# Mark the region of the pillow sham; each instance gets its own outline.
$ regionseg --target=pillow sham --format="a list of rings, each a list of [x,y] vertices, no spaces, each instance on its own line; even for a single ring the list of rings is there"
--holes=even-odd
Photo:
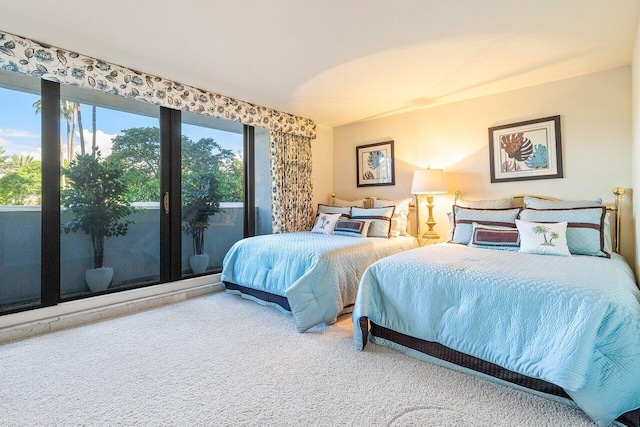
[[[394,201],[380,200],[376,199],[374,202],[374,208],[386,207],[393,205],[395,206],[395,210],[391,220],[391,228],[390,235],[391,237],[404,236],[408,235],[407,227],[408,223],[409,206],[412,200],[411,198]]]
[[[456,205],[463,207],[481,209],[504,209],[513,207],[513,197],[506,197],[506,198],[491,200],[469,200],[457,199]]]
[[[574,201],[566,200],[547,200],[530,196],[525,196],[523,199],[525,207],[533,209],[566,209],[584,207],[599,207],[602,203],[602,199],[597,199],[592,201],[586,200],[578,200]]]
[[[341,213],[333,213],[335,214],[327,213],[322,213],[317,216],[314,226],[311,231],[313,233],[332,234],[337,222],[341,219]]]
[[[601,206],[597,207],[588,207],[564,209],[524,209],[520,214],[519,219],[526,221],[546,223],[567,222],[567,239],[569,250],[572,254],[593,256],[610,257],[610,252],[605,251],[605,227],[606,207]]]
[[[473,227],[471,240],[468,246],[490,249],[518,251],[520,244],[520,236],[517,228],[494,226],[484,225],[473,222]]]
[[[336,207],[353,207],[351,206],[360,207],[364,208],[364,199],[348,200],[341,199],[337,198],[333,198],[333,206]]]
[[[339,207],[326,205],[322,204],[318,204],[318,207],[316,216],[319,216],[321,214],[334,214],[338,213],[343,215],[343,216],[348,218],[351,213],[351,207]]]
[[[391,220],[396,206],[387,206],[389,207],[373,208],[359,208],[355,207],[351,208],[351,219],[368,220],[372,220],[367,235],[369,237],[390,237],[391,225]]]
[[[519,252],[535,254],[548,255],[571,256],[567,242],[567,222],[551,223],[541,223],[516,220],[516,224],[521,240]]]
[[[372,220],[340,219],[336,224],[333,234],[353,237],[362,237],[366,238]]]
[[[484,225],[499,226],[515,228],[515,221],[522,208],[498,209],[484,209],[466,208],[454,205],[453,210],[453,222],[454,226],[452,242],[467,245],[469,244],[471,240],[474,222]]]

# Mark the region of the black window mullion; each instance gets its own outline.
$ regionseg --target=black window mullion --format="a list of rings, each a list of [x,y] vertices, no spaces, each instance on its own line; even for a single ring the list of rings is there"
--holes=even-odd
[[[243,161],[244,175],[244,217],[243,221],[244,227],[244,237],[250,237],[255,235],[256,229],[255,200],[255,128],[244,124],[243,131],[243,145],[244,157]]]
[[[56,305],[60,298],[60,226],[61,222],[60,203],[60,87],[58,83],[42,80],[41,87],[42,180],[42,202],[41,206],[42,246],[41,302],[43,306]]]
[[[160,111],[160,126],[161,132],[160,139],[161,143],[160,152],[161,190],[160,229],[160,253],[161,261],[160,282],[167,282],[181,279],[181,261],[182,257],[181,242],[181,116],[180,111],[162,107]]]

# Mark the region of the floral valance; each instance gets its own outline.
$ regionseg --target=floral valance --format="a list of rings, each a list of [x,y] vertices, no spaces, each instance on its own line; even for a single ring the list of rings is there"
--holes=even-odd
[[[40,43],[8,33],[0,31],[0,65],[2,69],[48,80],[76,86],[86,87],[116,95],[152,103],[157,105],[234,121],[249,125],[262,127],[275,131],[312,138],[316,137],[316,124],[312,120],[271,109],[193,87],[80,54]]]

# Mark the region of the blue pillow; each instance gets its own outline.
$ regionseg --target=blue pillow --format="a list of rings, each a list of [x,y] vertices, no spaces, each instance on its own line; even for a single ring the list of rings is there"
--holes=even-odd
[[[466,208],[458,206],[453,206],[453,222],[454,226],[452,242],[461,244],[468,245],[472,239],[473,227],[473,222],[483,225],[498,226],[516,228],[515,221],[522,208],[498,209],[482,209]]]
[[[583,207],[567,209],[524,209],[520,214],[520,219],[525,221],[547,223],[567,222],[567,243],[571,254],[597,256],[610,258],[610,253],[605,250],[605,225],[606,207],[601,206],[599,207]]]

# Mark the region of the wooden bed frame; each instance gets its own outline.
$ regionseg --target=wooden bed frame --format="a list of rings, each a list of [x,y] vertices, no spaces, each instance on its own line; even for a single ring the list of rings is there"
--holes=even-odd
[[[359,318],[359,324],[365,344],[367,339],[369,328],[372,335],[395,343],[427,355],[489,376],[498,380],[499,383],[529,390],[539,395],[545,395],[554,400],[565,399],[572,401],[571,397],[560,387],[546,381],[526,376],[506,369],[494,364],[452,349],[438,343],[427,341],[406,335],[370,322],[368,318]],[[620,203],[625,190],[619,186],[613,189],[614,199],[614,204],[606,207],[613,217],[612,224],[615,228],[613,235],[613,250],[619,254],[620,230]],[[621,415],[616,420],[619,424],[630,427],[640,427],[640,408]],[[525,196],[542,198],[548,200],[561,200],[544,196],[524,195],[518,195],[513,198],[521,201]],[[454,203],[459,199],[459,193],[457,190],[454,194]]]

